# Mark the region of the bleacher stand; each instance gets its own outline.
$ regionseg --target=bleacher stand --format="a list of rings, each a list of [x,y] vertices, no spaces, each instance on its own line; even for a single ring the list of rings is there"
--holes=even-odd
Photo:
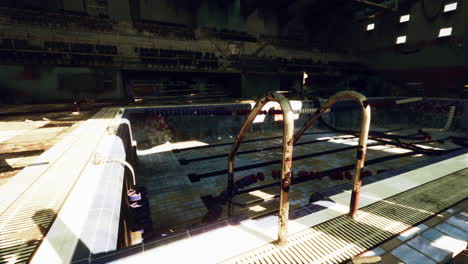
[[[63,10],[55,12],[42,10],[14,9],[1,7],[0,10],[0,15],[9,18],[9,23],[14,24],[32,25],[41,27],[65,29],[82,30],[101,32],[109,32],[113,30],[113,27],[117,22],[105,17],[96,17],[90,16],[86,13],[66,11]]]
[[[79,65],[88,66],[113,64],[114,58],[118,53],[117,47],[112,45],[99,45],[78,43],[58,42],[45,41],[42,47],[32,45],[26,40],[21,40],[3,39],[0,43],[0,63],[25,64],[61,65]]]
[[[192,29],[185,25],[181,24],[172,23],[156,21],[144,20],[134,21],[134,27],[140,32],[148,32],[153,34],[161,38],[167,39],[190,40],[195,40],[195,35]]]
[[[218,61],[218,57],[213,53],[205,53],[193,51],[179,50],[158,49],[148,48],[135,48],[135,52],[138,53],[141,59],[141,62],[147,65],[152,65],[161,67],[166,68],[173,68],[177,67],[189,69],[196,69],[213,70],[217,69],[219,65]]]

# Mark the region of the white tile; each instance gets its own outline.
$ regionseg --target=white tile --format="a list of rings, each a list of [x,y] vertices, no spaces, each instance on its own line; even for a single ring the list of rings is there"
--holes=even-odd
[[[447,222],[462,229],[466,231],[468,231],[468,221],[464,219],[463,218],[456,215],[455,215],[446,220],[446,222]]]
[[[391,251],[393,252],[390,253],[406,263],[410,264],[414,263],[414,264],[418,263],[432,264],[436,264],[436,262],[435,262],[416,250],[410,247],[405,244],[404,244]]]
[[[460,211],[460,209],[456,208],[450,208],[448,209],[443,213],[445,213],[454,214]]]
[[[402,241],[405,241],[411,238],[429,228],[428,227],[428,226],[421,224],[420,225],[413,227],[406,231],[400,234],[397,238]]]
[[[370,251],[365,252],[367,253],[362,254],[362,256],[380,256],[384,254],[385,252],[386,251],[379,247],[376,248]]]
[[[467,245],[467,241],[464,241],[453,238],[445,234],[435,230],[436,229],[431,229],[421,234],[423,237],[433,242],[440,248],[453,252],[454,257],[456,255],[465,249]]]
[[[434,260],[438,262],[439,262],[445,259],[450,255],[452,254],[451,252],[444,249],[439,248],[435,243],[431,242],[420,236],[418,236],[406,243],[415,249],[425,254]]]

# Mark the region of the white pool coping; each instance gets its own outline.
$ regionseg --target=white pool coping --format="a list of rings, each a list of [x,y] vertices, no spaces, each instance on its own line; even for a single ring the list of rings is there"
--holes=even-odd
[[[77,244],[80,240],[86,246],[90,247],[92,242],[88,237],[80,237],[88,228],[84,225],[94,216],[90,215],[94,199],[100,188],[98,184],[103,176],[105,166],[101,165],[97,165],[93,163],[93,153],[105,153],[109,151],[111,147],[109,142],[113,135],[108,134],[108,127],[112,126],[119,120],[120,114],[115,115],[118,109],[112,111],[113,118],[100,120],[100,114],[106,110],[103,109],[78,127],[71,136],[66,138],[53,147],[60,147],[57,149],[66,149],[70,148],[70,141],[73,140],[80,144],[95,144],[95,150],[80,154],[89,157],[81,169],[79,178],[71,190],[58,213],[48,232],[39,246],[29,263],[70,263]],[[47,157],[54,159],[55,158],[54,162],[74,162],[77,156],[71,155],[52,156],[49,154],[54,154],[55,149],[51,149],[45,153]],[[87,138],[81,134],[87,131],[92,132],[96,138],[91,142],[87,141]],[[115,225],[115,223],[110,222],[108,223],[100,223],[106,226]],[[89,127],[90,122],[92,124],[98,124],[98,127]],[[48,172],[46,167],[44,174]],[[64,172],[63,177],[68,176]],[[89,242],[90,246],[85,244]]]

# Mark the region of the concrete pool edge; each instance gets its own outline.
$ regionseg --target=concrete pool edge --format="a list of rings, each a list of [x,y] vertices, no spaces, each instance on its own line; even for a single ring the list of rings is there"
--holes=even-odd
[[[120,215],[124,170],[120,164],[102,164],[98,165],[94,163],[94,154],[99,153],[117,159],[125,159],[126,154],[122,140],[116,132],[111,129],[120,124],[122,111],[116,108],[107,110],[112,112],[112,118],[105,122],[101,122],[102,130],[96,130],[98,139],[95,149],[88,153],[82,153],[82,155],[89,155],[89,159],[82,168],[78,179],[70,190],[47,234],[32,257],[29,263],[66,263],[71,262],[72,258],[83,257],[88,252],[97,250],[106,251],[116,249]],[[83,142],[80,144],[89,144],[89,142]],[[104,173],[109,171],[113,173]]]

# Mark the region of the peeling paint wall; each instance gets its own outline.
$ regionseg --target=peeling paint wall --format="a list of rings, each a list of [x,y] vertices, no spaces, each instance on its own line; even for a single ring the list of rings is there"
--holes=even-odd
[[[68,102],[76,99],[80,100],[86,97],[96,100],[115,99],[120,99],[125,98],[120,71],[107,71],[102,77],[102,72],[88,68],[56,67],[39,66],[35,67],[13,66],[0,65],[0,102],[7,103],[23,103],[60,102]],[[104,80],[112,80],[112,83],[104,84],[99,83]],[[68,82],[60,81],[64,79],[70,78]]]
[[[262,75],[254,75],[251,74],[247,75],[242,75],[242,97],[245,98],[258,97],[262,97],[270,91],[275,91],[280,90],[280,77],[276,76]]]
[[[387,79],[397,83],[404,89],[407,94],[431,96],[458,97],[463,91],[463,84],[468,75],[468,44],[467,15],[468,3],[459,0],[457,11],[447,13],[441,12],[437,13],[439,1],[426,1],[426,16],[424,13],[421,1],[417,1],[411,8],[397,12],[389,12],[377,14],[375,18],[368,18],[350,25],[348,29],[343,29],[344,34],[339,40],[343,48],[353,50],[367,65],[383,74]],[[452,36],[444,38],[438,38],[440,28],[453,27]],[[396,39],[400,36],[407,36],[406,43],[397,46]],[[410,21],[403,23],[399,22],[400,16],[410,14]],[[367,24],[375,23],[375,29],[371,31],[366,31]],[[428,12],[435,17],[431,19],[427,16]],[[412,85],[418,83],[418,87]]]

